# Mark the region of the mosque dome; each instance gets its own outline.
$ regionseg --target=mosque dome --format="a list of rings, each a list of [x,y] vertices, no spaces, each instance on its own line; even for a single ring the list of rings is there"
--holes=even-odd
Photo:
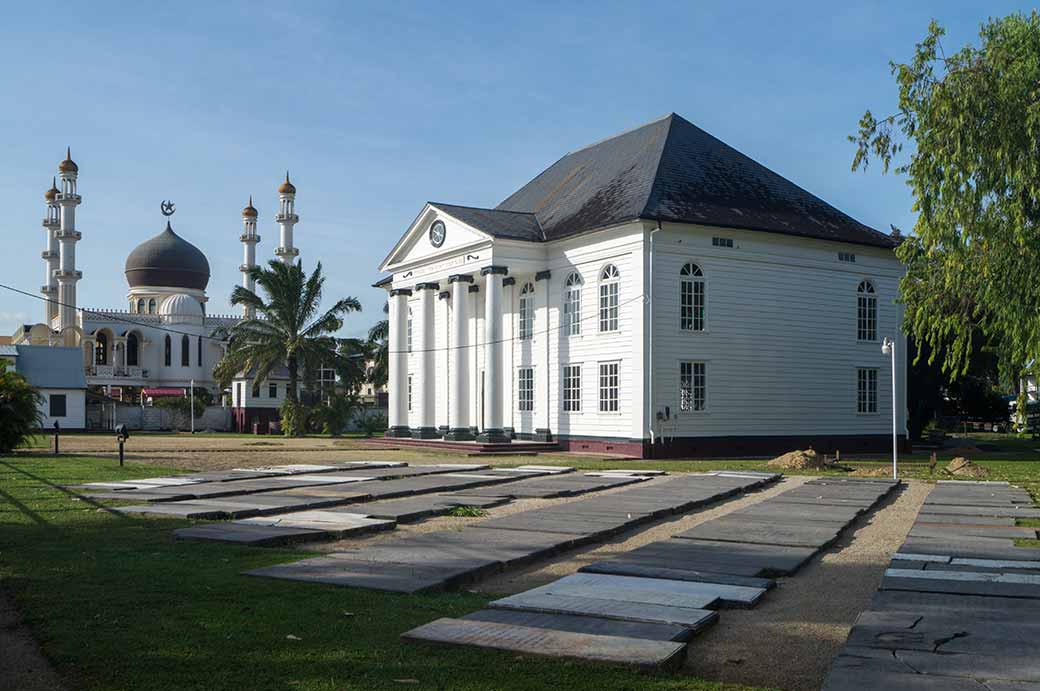
[[[49,202],[54,201],[59,193],[59,191],[56,186],[56,181],[52,179],[52,187],[45,192],[45,200]]]
[[[166,323],[201,323],[204,316],[202,306],[198,300],[184,293],[178,293],[168,297],[161,303],[158,314]]]
[[[67,150],[67,155],[65,159],[59,163],[59,172],[65,173],[70,172],[78,172],[78,166],[71,158],[70,146]]]
[[[252,197],[250,196],[248,205],[243,209],[242,213],[243,217],[256,218],[258,215],[258,211],[253,205]]]
[[[278,191],[281,194],[295,194],[296,190],[295,186],[290,182],[289,177],[288,170],[285,177],[285,181],[279,186]]]
[[[210,269],[207,258],[197,247],[177,235],[168,222],[166,230],[139,245],[129,255],[125,263],[125,274],[130,287],[148,286],[204,290],[207,286],[210,275]]]

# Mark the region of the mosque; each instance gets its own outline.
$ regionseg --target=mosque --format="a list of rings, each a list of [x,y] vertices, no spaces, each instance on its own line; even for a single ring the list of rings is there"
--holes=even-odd
[[[102,391],[114,399],[135,402],[147,397],[182,393],[191,384],[209,389],[219,401],[220,393],[213,372],[228,344],[213,335],[219,328],[232,326],[252,313],[245,307],[242,316],[207,314],[210,263],[200,249],[176,233],[169,219],[175,210],[173,203],[163,201],[162,212],[167,218],[165,229],[136,247],[125,260],[125,274],[128,286],[126,307],[109,309],[80,308],[76,290],[84,273],[76,265],[76,246],[83,236],[76,228],[76,212],[83,199],[77,191],[78,167],[68,150],[52,186],[45,194],[46,215],[43,221],[45,278],[40,291],[45,299],[43,321],[21,326],[11,339],[14,345],[69,346],[81,348],[88,389]],[[236,420],[244,426],[250,408],[276,409],[284,398],[284,382],[250,382],[244,378],[233,383],[231,401]],[[280,243],[273,253],[284,263],[294,262],[300,252],[293,245],[293,230],[299,219],[295,209],[296,189],[287,176],[278,188],[279,210],[274,218],[280,229]],[[257,231],[258,212],[251,199],[242,212],[243,231],[240,238],[243,248],[242,285],[252,291],[255,287],[248,271],[256,266],[256,245],[262,240]]]

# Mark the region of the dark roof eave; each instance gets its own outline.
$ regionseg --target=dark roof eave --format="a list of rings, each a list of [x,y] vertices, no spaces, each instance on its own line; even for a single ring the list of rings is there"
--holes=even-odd
[[[739,230],[746,230],[784,235],[806,239],[833,242],[841,244],[852,244],[893,250],[900,244],[877,231],[864,226],[873,232],[878,234],[877,242],[869,242],[865,240],[837,239],[823,238],[793,231],[749,224],[737,225],[738,224],[711,223],[674,217],[669,217],[665,215],[642,215],[636,218],[643,220],[688,224]],[[580,234],[588,231],[577,231],[573,234]]]
[[[378,281],[370,285],[375,288],[388,288],[392,284],[393,278],[392,274],[382,278]]]

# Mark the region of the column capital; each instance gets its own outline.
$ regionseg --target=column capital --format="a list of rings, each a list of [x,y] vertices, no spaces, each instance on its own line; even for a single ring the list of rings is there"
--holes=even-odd
[[[503,286],[510,286],[515,285],[516,281],[515,277],[507,277],[503,279]]]
[[[551,278],[551,272],[549,269],[537,272],[535,276],[535,281],[539,281]]]
[[[468,292],[471,293],[477,293],[480,291],[480,287],[477,285],[472,285],[468,287]]]
[[[438,294],[438,299],[443,300],[449,299],[450,297],[450,292],[448,291],[443,291]]]
[[[474,279],[472,275],[468,274],[453,274],[448,277],[448,283],[462,282],[473,283]]]
[[[416,284],[415,289],[416,291],[429,290],[439,290],[440,286],[438,282],[423,282]]]
[[[412,296],[412,289],[408,288],[397,288],[395,289],[391,289],[389,292],[390,297],[403,296]]]
[[[485,276],[491,274],[505,275],[508,274],[508,268],[504,266],[492,265],[481,268],[480,272],[482,276]]]

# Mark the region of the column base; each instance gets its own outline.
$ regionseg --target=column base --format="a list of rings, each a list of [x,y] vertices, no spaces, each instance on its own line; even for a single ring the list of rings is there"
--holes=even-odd
[[[390,428],[385,432],[385,437],[390,438],[409,438],[413,435],[411,429],[407,426],[395,426]]]
[[[516,440],[516,433],[514,427],[504,427],[503,430],[504,434],[512,440]]]
[[[475,437],[470,428],[453,428],[444,434],[443,438],[447,441],[472,441]]]
[[[449,432],[449,425],[441,425],[437,427],[438,432],[438,436],[442,437]]]
[[[476,440],[478,443],[491,444],[499,444],[510,443],[511,441],[510,437],[506,435],[502,429],[491,429],[489,428],[477,436]]]
[[[476,438],[476,437],[480,432],[478,427],[476,426],[470,426],[469,429],[470,435],[471,433],[472,438]]]
[[[536,428],[532,436],[532,440],[540,442],[550,442],[554,441],[552,431],[547,428]]]
[[[433,439],[441,437],[436,427],[420,427],[412,430],[411,433],[411,437],[417,439]]]

